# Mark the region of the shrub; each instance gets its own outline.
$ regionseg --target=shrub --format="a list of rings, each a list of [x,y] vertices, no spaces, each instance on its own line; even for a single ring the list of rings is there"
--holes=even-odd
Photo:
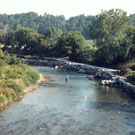
[[[4,66],[5,65],[5,61],[4,60],[0,58],[0,66]]]
[[[0,82],[0,87],[6,87],[6,85],[7,85],[5,81],[1,81],[3,82]]]
[[[0,103],[5,102],[7,100],[5,96],[1,94],[0,95]]]
[[[28,78],[29,77],[23,77],[22,79],[26,87],[30,86],[31,84]]]
[[[14,82],[15,81],[8,81],[7,85],[8,87],[13,89],[18,96],[22,91],[22,87]]]
[[[0,58],[3,58],[4,56],[4,54],[2,50],[1,49],[0,47]]]
[[[6,77],[8,78],[15,79],[19,78],[19,77],[18,73],[13,71],[10,71],[8,72]]]
[[[1,68],[0,70],[0,78],[2,75],[3,70]]]
[[[22,63],[17,66],[21,67],[23,70],[27,70],[28,66],[29,65],[23,64]]]
[[[10,65],[15,64],[20,64],[21,62],[21,60],[14,55],[15,56],[11,56],[10,59],[9,63]]]
[[[30,76],[30,80],[31,84],[36,83],[36,81],[39,79],[40,75],[39,77],[39,73],[36,69],[30,68],[28,70],[28,75]]]
[[[8,100],[16,97],[16,93],[14,91],[10,91],[8,90],[4,92],[4,94]]]

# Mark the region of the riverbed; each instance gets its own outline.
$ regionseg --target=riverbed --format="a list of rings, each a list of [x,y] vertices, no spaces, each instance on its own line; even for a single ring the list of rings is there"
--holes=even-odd
[[[39,67],[35,66],[42,74],[49,75],[52,81],[48,83],[42,83],[40,87],[37,90],[27,94],[19,101],[15,102],[0,113],[0,135],[135,135],[135,105],[133,101],[131,103],[130,99],[121,94],[120,90],[115,88],[103,87],[99,86],[96,80],[88,80],[85,74],[79,74],[76,72],[57,70],[52,68],[46,67]],[[66,74],[70,78],[66,84],[65,80]]]

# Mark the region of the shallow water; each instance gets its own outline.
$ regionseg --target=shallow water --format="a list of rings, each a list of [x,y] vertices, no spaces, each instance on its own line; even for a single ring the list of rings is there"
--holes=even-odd
[[[96,81],[91,81],[86,78],[86,75],[73,72],[52,69],[48,67],[35,67],[42,73],[51,76],[52,81],[48,83],[43,83],[40,88],[33,92],[27,94],[24,98],[19,101],[12,104],[4,111],[0,113],[0,135],[135,135],[135,105],[129,103],[129,100],[125,98],[120,94],[118,89],[102,87],[95,85]],[[69,77],[68,83],[65,82],[65,76],[68,75]]]

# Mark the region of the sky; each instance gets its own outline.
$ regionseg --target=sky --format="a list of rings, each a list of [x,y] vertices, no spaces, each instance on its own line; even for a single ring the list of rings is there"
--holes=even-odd
[[[54,15],[64,15],[66,18],[67,19],[72,16],[76,16],[81,14],[88,15],[96,15],[100,13],[102,9],[104,10],[108,10],[114,8],[114,9],[118,8],[128,12],[128,14],[132,14],[135,13],[135,0],[0,0],[0,14],[6,13],[7,14],[24,13],[31,12],[35,12],[39,14],[40,15],[44,15],[42,14],[46,13]]]

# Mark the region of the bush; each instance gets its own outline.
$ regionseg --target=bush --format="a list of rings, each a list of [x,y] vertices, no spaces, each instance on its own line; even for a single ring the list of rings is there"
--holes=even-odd
[[[37,83],[35,82],[39,79],[40,75],[39,77],[39,73],[36,69],[30,68],[28,70],[28,75],[30,76],[30,80],[31,84]]]
[[[7,100],[5,96],[1,94],[0,95],[0,103],[5,102]]]
[[[17,96],[15,92],[14,91],[10,91],[8,90],[4,92],[4,94],[8,100],[15,98]]]
[[[13,64],[20,64],[21,63],[20,59],[15,56],[11,56],[10,63],[8,63],[12,65]]]
[[[22,87],[14,82],[15,81],[8,81],[7,85],[8,87],[13,89],[18,96],[22,91]]]
[[[0,78],[2,75],[3,70],[1,68],[0,70]]]
[[[0,66],[4,66],[5,65],[5,61],[2,59],[0,59]]]
[[[1,81],[0,83],[0,87],[6,87],[7,85],[5,81]]]
[[[32,68],[27,65],[21,63],[20,59],[19,59],[15,56],[11,56],[8,54],[5,55],[0,49],[0,52],[0,85],[0,103],[7,101],[16,97],[20,95],[20,94],[24,89],[32,84],[36,83],[39,78],[39,72],[35,69]]]
[[[30,86],[31,84],[27,76],[26,78],[25,75],[22,79],[26,87]]]

